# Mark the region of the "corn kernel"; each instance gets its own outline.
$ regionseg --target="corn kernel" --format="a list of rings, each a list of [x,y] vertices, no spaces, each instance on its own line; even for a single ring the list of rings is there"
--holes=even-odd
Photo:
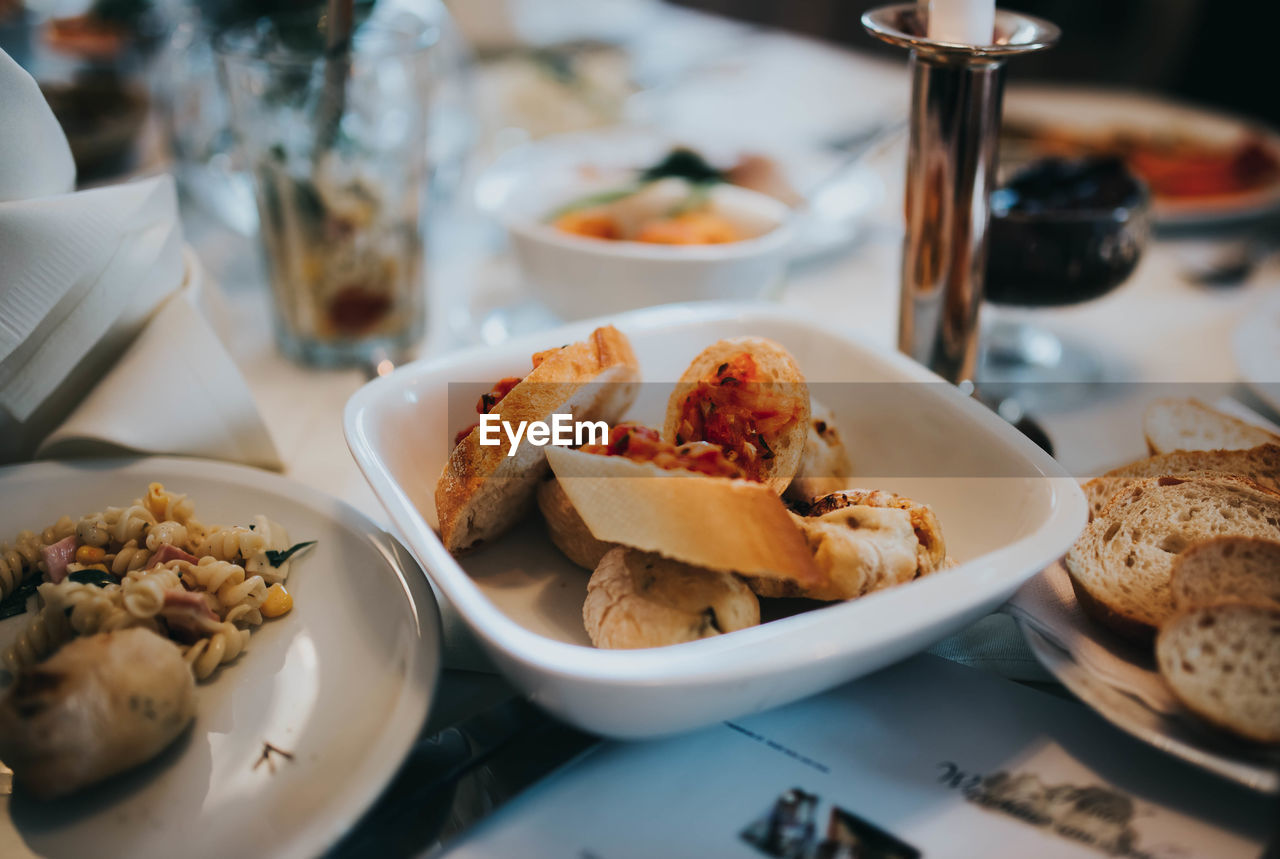
[[[268,588],[267,595],[260,608],[261,613],[264,617],[273,618],[281,616],[289,612],[293,605],[293,600],[282,584],[277,583]]]
[[[76,549],[75,556],[75,561],[84,564],[93,564],[103,561],[105,557],[105,549],[88,545],[81,545]]]

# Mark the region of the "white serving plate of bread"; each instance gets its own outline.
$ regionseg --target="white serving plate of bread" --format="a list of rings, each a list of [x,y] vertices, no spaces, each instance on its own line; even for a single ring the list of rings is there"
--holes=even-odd
[[[1116,726],[1187,761],[1261,791],[1280,791],[1280,436],[1260,422],[1247,421],[1193,399],[1165,398],[1147,404],[1143,429],[1151,456],[1110,471],[1084,485],[1093,518],[1062,563],[1046,571],[1049,599],[1032,610],[1017,600],[1031,649],[1064,684]]]
[[[1062,555],[1087,521],[1087,503],[1079,487],[1054,461],[1005,422],[907,358],[853,340],[796,312],[770,304],[698,304],[657,307],[544,332],[495,348],[482,348],[409,364],[359,390],[346,407],[347,443],[372,487],[442,596],[452,605],[499,668],[539,704],[570,723],[601,734],[627,738],[668,734],[785,704],[890,664],[971,623],[999,606],[1029,577]],[[810,385],[826,383],[822,396],[840,426],[853,460],[859,488],[891,490],[928,504],[941,522],[955,567],[861,598],[687,643],[627,650],[594,649],[583,626],[588,574],[554,547],[536,510],[514,529],[455,557],[440,540],[436,484],[454,449],[453,437],[476,417],[448,407],[450,383],[484,383],[528,371],[530,354],[583,339],[605,323],[616,326],[628,338],[646,385],[625,418],[662,427],[666,394],[694,357],[719,339],[750,336],[768,338],[789,350]]]

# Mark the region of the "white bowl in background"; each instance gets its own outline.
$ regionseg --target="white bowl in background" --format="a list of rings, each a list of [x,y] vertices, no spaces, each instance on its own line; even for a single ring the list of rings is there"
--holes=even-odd
[[[531,293],[561,319],[581,319],[618,313],[642,307],[688,301],[754,299],[778,290],[784,281],[793,234],[788,222],[792,210],[771,196],[730,185],[714,185],[709,194],[709,207],[753,237],[734,242],[706,245],[670,245],[589,238],[563,232],[546,221],[549,215],[564,203],[616,186],[620,183],[560,175],[516,185],[500,207],[500,219],[507,230],[511,245]]]
[[[792,309],[768,304],[703,303],[654,308],[598,321],[580,322],[503,344],[412,363],[366,385],[347,402],[344,430],[353,455],[411,550],[501,670],[540,705],[572,724],[611,737],[642,737],[672,733],[784,704],[886,666],[970,624],[999,606],[1020,584],[1063,554],[1085,525],[1087,505],[1079,487],[1049,456],[993,413],[899,353],[882,351],[830,330]],[[562,557],[547,538],[537,516],[492,544],[455,559],[437,538],[434,489],[455,432],[475,417],[449,408],[449,383],[482,382],[525,372],[532,352],[582,338],[606,321],[629,335],[647,382],[673,382],[696,353],[719,338],[752,334],[773,338],[789,349],[840,425],[855,461],[883,476],[859,481],[860,485],[897,491],[933,506],[958,567],[887,591],[709,639],[662,648],[623,651],[593,649],[582,627],[582,607],[588,575]],[[668,385],[647,385],[630,417],[658,426]]]

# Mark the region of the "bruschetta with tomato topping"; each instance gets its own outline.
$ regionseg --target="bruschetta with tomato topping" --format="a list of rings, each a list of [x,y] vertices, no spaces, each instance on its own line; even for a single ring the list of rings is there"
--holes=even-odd
[[[501,422],[514,426],[536,422],[550,422],[555,414],[571,414],[576,421],[604,421],[611,424],[623,415],[635,398],[641,372],[628,338],[611,325],[595,329],[586,340],[533,355],[532,369],[526,376],[502,378],[477,404],[478,414],[495,414]],[[441,538],[450,552],[458,552],[499,535],[518,521],[531,506],[537,487],[547,470],[545,447],[520,443],[511,457],[511,439],[503,433],[499,444],[482,446],[478,423],[467,426],[455,436],[453,449],[436,486],[435,498]]]
[[[763,482],[779,495],[787,488],[799,469],[809,431],[810,399],[807,385],[793,357],[782,346],[766,338],[742,337],[718,341],[697,356],[682,376],[668,402],[662,437],[677,446],[693,442],[708,442],[721,448],[728,460],[742,470],[746,478]]]

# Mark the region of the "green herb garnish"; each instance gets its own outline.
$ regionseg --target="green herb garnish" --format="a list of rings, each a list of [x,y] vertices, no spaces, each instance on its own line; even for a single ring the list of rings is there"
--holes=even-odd
[[[95,569],[84,569],[68,573],[67,577],[70,581],[81,584],[87,584],[99,587],[103,587],[110,584],[117,584],[120,580],[111,574]]]
[[[0,602],[0,619],[6,618],[25,613],[27,609],[27,603],[30,597],[35,594],[39,583],[39,576],[33,576],[22,583],[12,592]]]
[[[640,176],[641,182],[651,182],[666,178],[681,178],[698,185],[728,182],[725,172],[710,165],[700,154],[688,148],[678,147],[669,152],[662,160],[642,172]]]
[[[278,567],[287,561],[296,553],[316,544],[317,541],[313,540],[295,544],[286,550],[281,551],[271,550],[267,550],[265,554],[269,564],[273,567]]]

